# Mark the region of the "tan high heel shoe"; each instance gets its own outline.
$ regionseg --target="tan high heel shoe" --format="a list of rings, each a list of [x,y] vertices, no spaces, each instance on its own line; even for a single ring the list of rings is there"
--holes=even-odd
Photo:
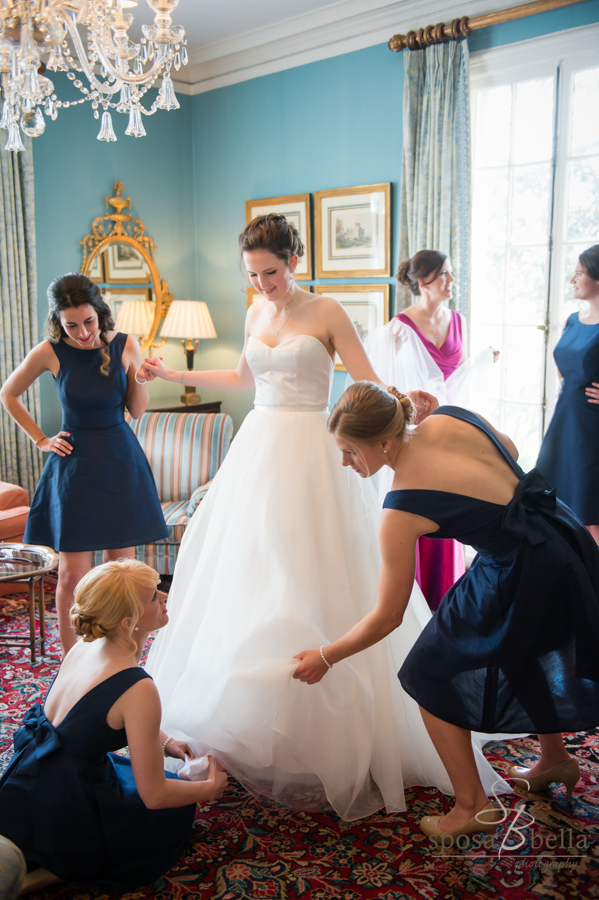
[[[460,828],[450,831],[439,830],[438,824],[441,816],[426,816],[421,819],[419,825],[422,832],[427,836],[449,836],[453,838],[463,835],[468,835],[482,831],[493,835],[503,820],[501,811],[492,800],[488,805],[477,813]],[[481,817],[482,821],[476,818]]]
[[[514,766],[509,771],[510,778],[520,787],[529,792],[538,792],[554,783],[562,783],[566,786],[568,802],[571,803],[573,789],[580,779],[581,775],[578,763],[574,758],[570,758],[537,775],[532,776],[528,774],[530,770],[522,767]]]

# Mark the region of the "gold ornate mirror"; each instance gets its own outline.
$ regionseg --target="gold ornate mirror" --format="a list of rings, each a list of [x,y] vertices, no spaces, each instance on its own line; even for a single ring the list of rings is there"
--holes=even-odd
[[[137,335],[143,352],[152,344],[161,321],[173,300],[167,281],[162,280],[154,259],[155,244],[145,232],[145,225],[124,210],[131,207],[131,198],[123,198],[124,184],[119,181],[114,185],[115,197],[106,197],[106,214],[95,219],[92,226],[92,232],[79,242],[83,245],[83,258],[82,273],[87,275],[101,288],[112,311],[118,330]]]

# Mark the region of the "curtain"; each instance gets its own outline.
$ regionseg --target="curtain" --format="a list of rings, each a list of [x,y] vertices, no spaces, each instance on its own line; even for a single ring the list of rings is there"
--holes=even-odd
[[[470,270],[471,187],[471,153],[469,79],[469,61],[467,43],[453,41],[446,44],[434,45],[419,51],[405,50],[403,54],[405,73],[403,108],[403,149],[399,244],[399,262],[408,259],[421,249],[436,249],[450,256],[456,278],[452,306],[465,316],[469,318]],[[412,295],[407,288],[399,287],[397,297],[398,312],[410,304]]]
[[[32,140],[23,136],[26,149],[20,153],[0,149],[0,377],[2,384],[38,340],[36,256]],[[0,415],[0,480],[19,485],[27,490],[31,498],[41,472],[42,454],[2,408]],[[31,415],[40,423],[40,391],[37,381],[22,398]]]

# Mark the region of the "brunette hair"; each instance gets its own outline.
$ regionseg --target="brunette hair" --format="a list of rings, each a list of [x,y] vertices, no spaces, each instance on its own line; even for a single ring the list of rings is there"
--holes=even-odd
[[[328,431],[351,442],[375,443],[393,437],[403,437],[407,426],[414,423],[416,416],[416,409],[411,400],[392,386],[386,387],[370,382],[363,381],[352,384],[343,394],[334,406],[328,420]]]
[[[74,594],[74,603],[70,611],[71,624],[77,635],[82,636],[84,641],[89,642],[105,637],[114,640],[118,627],[124,618],[130,617],[135,625],[143,613],[143,607],[139,595],[140,589],[154,587],[159,583],[159,575],[150,567],[134,559],[127,558],[106,563],[91,570],[77,584]],[[132,650],[138,649],[131,638]]]
[[[60,312],[70,308],[76,308],[82,305],[89,304],[97,312],[102,345],[100,351],[102,362],[100,370],[103,375],[109,375],[110,358],[108,347],[109,343],[106,337],[107,332],[114,330],[114,323],[110,308],[104,300],[99,287],[85,275],[78,273],[69,273],[55,279],[47,288],[48,310],[44,328],[44,335],[51,343],[57,343],[67,335],[61,323]]]
[[[599,281],[599,243],[590,247],[579,255],[579,259],[584,268],[587,275],[593,279]]]
[[[413,257],[399,264],[397,272],[397,279],[400,284],[408,286],[414,295],[419,296],[421,291],[417,280],[429,279],[425,283],[430,284],[437,278],[444,263],[447,259],[447,255],[435,250],[420,250]]]
[[[274,213],[270,213],[266,215],[254,218],[240,235],[238,241],[241,254],[258,250],[267,250],[289,265],[291,258],[296,255],[302,258],[305,249],[297,230],[284,216]]]

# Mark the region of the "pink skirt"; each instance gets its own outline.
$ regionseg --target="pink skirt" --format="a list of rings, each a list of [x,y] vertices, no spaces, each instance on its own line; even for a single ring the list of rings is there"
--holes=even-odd
[[[436,610],[445,594],[465,572],[464,550],[461,543],[452,539],[433,539],[422,536],[418,540],[417,551],[416,579],[432,611]]]

